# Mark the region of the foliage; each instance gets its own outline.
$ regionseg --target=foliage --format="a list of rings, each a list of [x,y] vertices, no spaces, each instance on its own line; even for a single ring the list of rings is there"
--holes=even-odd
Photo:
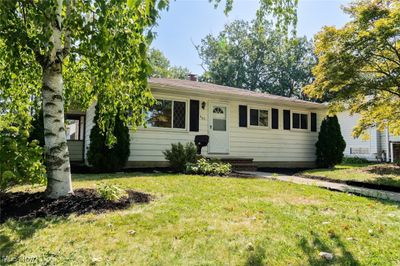
[[[39,142],[39,146],[42,147],[44,147],[45,143],[44,136],[44,130],[43,115],[43,111],[42,109],[38,109],[40,110],[33,115],[31,124],[29,140],[32,141],[32,140],[36,140]]]
[[[88,163],[94,167],[96,171],[103,172],[112,172],[117,171],[121,169],[125,166],[129,156],[130,152],[130,140],[129,129],[117,115],[115,122],[114,129],[112,133],[116,138],[116,143],[112,146],[107,145],[106,136],[101,130],[98,124],[98,115],[99,117],[98,107],[96,106],[95,116],[93,121],[95,124],[91,130],[90,135],[90,142],[89,149],[87,153]]]
[[[370,162],[367,159],[359,157],[344,157],[342,160],[342,164],[366,164]]]
[[[341,133],[340,126],[338,120],[336,116],[327,116],[322,122],[316,145],[317,166],[325,168],[332,167],[342,162],[343,157],[343,153],[346,147],[346,143]]]
[[[23,185],[28,184],[32,185],[45,183],[45,169],[42,164],[43,153],[43,149],[39,146],[39,142],[35,140],[29,142],[29,132],[24,125],[17,125],[15,120],[13,124],[5,125],[0,126],[0,194],[5,192],[12,187],[18,185]]]
[[[271,24],[265,21],[256,20],[251,23],[239,20],[226,25],[223,31],[216,36],[208,35],[203,39],[197,48],[199,55],[203,62],[203,67],[207,70],[202,78],[202,80],[224,85],[252,90],[258,90],[273,94],[291,97],[293,96],[302,98],[302,87],[312,82],[311,68],[315,65],[315,58],[313,54],[313,48],[310,42],[304,37],[293,37],[289,39],[284,33],[274,30]]]
[[[223,176],[227,175],[232,172],[231,171],[231,166],[229,163],[225,163],[217,161],[208,160],[204,158],[200,158],[196,163],[187,163],[186,166],[186,172],[190,174],[212,175]]]
[[[151,77],[160,78],[186,79],[188,74],[190,73],[190,70],[185,67],[176,66],[172,66],[171,67],[170,62],[160,50],[154,48],[149,50],[149,62],[151,66],[152,70]]]
[[[196,161],[196,157],[197,151],[196,147],[193,142],[189,142],[184,145],[180,142],[176,144],[172,143],[171,145],[171,149],[167,150],[163,152],[165,159],[169,161],[170,165],[170,166],[175,172],[179,172],[181,173],[185,171],[187,162],[188,163],[193,163]]]
[[[315,82],[305,88],[305,92],[312,97],[323,97],[328,94],[332,100],[329,105],[331,113],[339,112],[345,110],[362,115],[352,134],[356,137],[364,134],[369,127],[376,126],[381,130],[388,126],[391,133],[400,135],[400,38],[400,1],[378,0],[369,1],[368,0],[356,1],[343,10],[353,18],[343,27],[338,29],[334,27],[325,27],[315,38],[316,53],[318,57],[318,65],[312,70],[316,77]]]
[[[103,183],[103,184],[98,185],[96,189],[100,196],[106,200],[111,201],[117,201],[121,199],[122,197],[126,196],[126,191],[120,188],[118,185],[110,184]]]

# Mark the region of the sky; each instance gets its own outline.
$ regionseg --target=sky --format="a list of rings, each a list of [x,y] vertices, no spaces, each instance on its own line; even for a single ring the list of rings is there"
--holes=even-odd
[[[217,35],[223,29],[225,24],[229,23],[237,19],[241,19],[249,21],[255,18],[256,11],[259,5],[259,0],[234,0],[234,6],[232,11],[226,16],[223,11],[224,6],[223,3],[216,9],[206,0],[171,0],[169,10],[161,12],[161,17],[155,30],[157,37],[153,42],[152,47],[160,49],[170,61],[172,65],[188,67],[193,74],[203,74],[203,69],[201,66],[201,61],[194,46],[200,44],[202,38],[209,34]],[[351,2],[348,0],[299,0],[298,13],[298,20],[297,31],[299,36],[306,36],[311,39],[324,25],[342,27],[350,18],[341,10],[341,6]]]

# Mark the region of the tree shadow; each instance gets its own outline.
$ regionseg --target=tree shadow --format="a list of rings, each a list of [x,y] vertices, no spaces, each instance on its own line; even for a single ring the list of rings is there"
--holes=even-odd
[[[77,174],[73,174],[71,178],[75,181],[99,181],[111,179],[130,178],[149,176],[153,177],[160,176],[167,176],[171,174],[172,173],[162,173],[156,172],[158,173],[138,172],[123,172],[119,173],[101,173]]]
[[[312,232],[312,238],[311,243],[304,237],[299,241],[299,245],[307,257],[309,265],[328,265],[332,264],[345,265],[350,265],[355,266],[360,265],[359,261],[353,256],[351,252],[347,250],[346,246],[340,238],[336,235],[331,236],[331,238],[334,242],[334,248],[330,248],[320,237],[316,232]],[[327,252],[333,254],[334,256],[332,260],[328,260],[320,256],[318,252]],[[339,248],[340,252],[335,252],[332,250],[338,250]]]
[[[262,266],[266,264],[264,260],[265,260],[266,256],[266,249],[263,247],[259,245],[257,245],[250,253],[245,263],[246,266]]]
[[[62,217],[55,217],[53,218],[39,218],[34,220],[24,221],[9,219],[5,223],[1,224],[0,235],[0,265],[9,265],[18,262],[22,255],[24,251],[21,247],[21,241],[31,238],[35,235],[36,232],[47,227],[51,224],[53,225],[62,223],[66,221],[66,218]]]

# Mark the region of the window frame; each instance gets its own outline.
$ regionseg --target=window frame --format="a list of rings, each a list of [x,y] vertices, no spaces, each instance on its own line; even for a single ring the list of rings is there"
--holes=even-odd
[[[262,129],[271,129],[271,107],[265,107],[253,105],[249,106],[248,105],[247,116],[247,128]],[[268,113],[268,126],[252,125],[251,124],[250,117],[250,113],[251,109],[256,110],[258,110],[258,124],[259,122],[259,115],[260,111],[267,111]]]
[[[290,116],[291,121],[290,126],[291,130],[296,131],[305,132],[310,131],[311,133],[311,112],[307,111],[305,111],[291,110],[291,118]],[[301,115],[303,114],[307,115],[307,129],[302,129],[301,126]],[[293,126],[294,122],[293,115],[295,114],[299,114],[299,128],[294,128]]]
[[[163,100],[168,101],[172,101],[171,110],[171,127],[147,127],[147,121],[145,121],[145,123],[142,127],[142,129],[148,130],[163,131],[171,131],[188,132],[189,130],[188,121],[189,123],[189,99],[185,98],[177,97],[164,96],[158,95],[153,95],[154,99],[157,101]],[[174,103],[175,101],[180,102],[185,102],[185,128],[175,128],[173,127],[174,117]]]

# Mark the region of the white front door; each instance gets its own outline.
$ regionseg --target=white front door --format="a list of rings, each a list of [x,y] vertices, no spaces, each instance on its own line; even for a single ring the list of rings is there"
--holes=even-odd
[[[209,153],[229,153],[229,114],[228,105],[220,104],[215,104],[211,103],[210,105],[209,130],[209,135],[210,139],[209,140],[208,149]]]

